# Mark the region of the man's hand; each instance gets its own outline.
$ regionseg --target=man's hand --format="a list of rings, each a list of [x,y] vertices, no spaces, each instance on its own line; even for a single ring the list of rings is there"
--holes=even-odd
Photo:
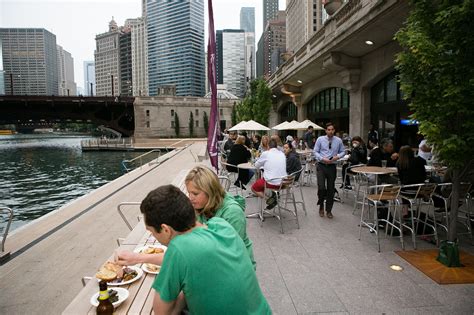
[[[391,159],[394,160],[398,159],[399,155],[398,153],[394,153],[391,155]]]
[[[164,253],[153,254],[149,254],[137,253],[129,251],[121,251],[117,253],[116,262],[117,264],[127,266],[133,265],[141,263],[150,263],[158,265],[162,265]]]

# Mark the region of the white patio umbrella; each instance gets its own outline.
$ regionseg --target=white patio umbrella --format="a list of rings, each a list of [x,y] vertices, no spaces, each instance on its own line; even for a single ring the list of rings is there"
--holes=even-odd
[[[287,125],[285,130],[298,130],[298,126],[300,123],[298,121],[294,120],[292,121]]]
[[[240,130],[244,130],[253,131],[262,130],[267,131],[271,129],[253,120],[248,120],[244,125],[240,127]]]
[[[291,124],[287,121],[285,121],[281,123],[271,128],[271,129],[276,130],[286,130],[285,127],[289,124]]]
[[[247,123],[246,121],[242,121],[240,122],[228,130],[231,131],[235,131],[244,130],[246,129],[240,128],[246,123]]]
[[[294,129],[299,130],[305,130],[310,126],[311,126],[316,130],[324,130],[324,128],[323,128],[318,125],[314,123],[310,120],[303,120],[305,121],[301,122],[297,125],[296,125]]]

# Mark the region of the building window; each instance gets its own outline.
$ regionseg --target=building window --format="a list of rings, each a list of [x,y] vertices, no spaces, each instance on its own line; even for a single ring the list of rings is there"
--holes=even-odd
[[[195,127],[199,127],[199,122],[197,119],[195,122]]]
[[[199,116],[199,110],[197,109],[195,109],[195,116]]]
[[[148,120],[146,123],[146,127],[149,128],[150,128],[150,123]]]
[[[146,117],[149,117],[150,115],[150,110],[146,110]]]
[[[175,121],[171,121],[171,128],[174,128],[175,126]]]
[[[220,116],[223,116],[223,109],[221,109],[223,108],[219,109],[220,113]]]
[[[318,93],[308,104],[307,109],[309,115],[316,113],[335,111],[349,108],[349,95],[348,91],[342,88],[329,88]]]
[[[174,117],[175,112],[174,111],[172,108],[171,113],[171,117]]]

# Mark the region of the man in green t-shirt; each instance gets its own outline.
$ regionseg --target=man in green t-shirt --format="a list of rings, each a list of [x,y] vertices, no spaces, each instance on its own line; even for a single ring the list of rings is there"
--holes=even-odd
[[[140,206],[147,229],[153,234],[160,243],[168,246],[160,272],[152,285],[156,292],[154,303],[154,313],[159,314],[179,313],[186,305],[192,315],[204,314],[208,315],[217,314],[271,314],[270,308],[260,289],[252,263],[242,240],[231,225],[221,218],[212,218],[207,222],[207,226],[197,223],[194,210],[190,201],[179,189],[172,185],[166,185],[158,188],[149,193]]]

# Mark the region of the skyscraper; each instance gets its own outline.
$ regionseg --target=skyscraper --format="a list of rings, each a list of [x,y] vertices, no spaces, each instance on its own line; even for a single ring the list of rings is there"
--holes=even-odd
[[[120,75],[120,31],[116,23],[113,19],[109,24],[109,31],[96,36],[96,49],[94,53],[95,61],[96,94],[98,96],[115,95],[119,95],[120,91],[119,87]]]
[[[218,84],[226,84],[227,91],[241,98],[245,96],[246,86],[246,62],[245,64],[246,50],[245,44],[246,38],[244,30],[227,30],[217,31],[218,36],[216,36],[217,47],[223,47],[216,51],[217,55],[216,61],[219,74]]]
[[[159,86],[166,85],[176,85],[176,95],[185,96],[203,96],[205,91],[204,46],[204,0],[189,0],[185,1],[148,1],[146,9],[147,23],[149,95],[157,95]]]
[[[286,16],[285,11],[279,11],[277,18],[269,21],[265,30],[262,35],[264,39],[263,40],[263,74],[264,78],[269,78],[279,65],[283,62],[281,58],[281,54],[286,50]]]
[[[72,96],[77,94],[77,89],[76,84],[74,81],[74,61],[70,53],[65,50],[59,45],[57,45],[58,70],[58,82],[59,84],[58,89],[59,95]]]
[[[56,40],[56,36],[45,29],[39,28],[0,28],[0,41],[2,44],[2,53],[4,76],[5,94],[11,94],[46,95],[58,95],[58,66]]]
[[[119,67],[120,71],[120,83],[119,83],[121,95],[132,96],[133,91],[132,88],[132,61],[131,30],[130,26],[126,24],[125,26],[121,28],[121,32],[119,38],[119,45],[120,63]]]
[[[267,22],[277,17],[279,9],[279,1],[277,0],[263,0],[263,29],[264,31],[267,24]]]
[[[85,95],[90,96],[95,96],[96,94],[95,90],[96,90],[95,68],[95,64],[94,61],[84,61],[83,63],[84,75],[84,91]]]
[[[286,37],[287,43],[286,47],[288,52],[295,52],[305,44],[309,39],[322,25],[322,13],[323,9],[321,1],[315,0],[289,0],[286,9],[286,29],[287,33]]]
[[[146,31],[146,18],[139,18],[135,19],[130,19],[126,22],[131,26],[131,42],[132,64],[132,87],[134,96],[148,96],[148,51]]]
[[[255,8],[253,7],[242,7],[240,13],[240,29],[242,29],[246,32],[256,33],[255,32]]]

